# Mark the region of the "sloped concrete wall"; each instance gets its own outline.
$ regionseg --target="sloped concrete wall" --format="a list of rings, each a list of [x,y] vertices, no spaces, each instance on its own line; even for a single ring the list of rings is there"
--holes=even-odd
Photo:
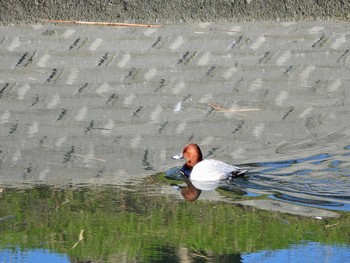
[[[231,21],[254,20],[274,20],[278,19],[285,20],[315,19],[319,18],[324,19],[336,19],[347,20],[350,13],[350,1],[305,0],[214,0],[107,0],[10,0],[6,1],[0,1],[0,24],[29,23],[36,22],[42,19],[85,20],[94,21],[118,21],[151,22],[159,21],[164,22],[197,21]]]
[[[333,197],[335,190],[346,194],[350,188],[348,177],[350,149],[350,89],[350,44],[347,40],[348,23],[315,21],[295,23],[201,23],[168,25],[161,28],[105,27],[50,24],[0,27],[0,185],[40,183],[59,184],[118,184],[128,180],[132,181],[183,164],[170,158],[180,151],[190,141],[200,144],[204,156],[240,166],[262,162],[261,169],[273,168],[277,161],[290,160],[282,172],[286,175],[274,180],[260,180],[259,185],[280,189],[287,179],[300,192],[310,191],[310,183],[317,182],[318,188],[313,185],[312,190],[324,193],[329,190]],[[214,110],[212,104],[220,105],[224,110]],[[336,173],[327,169],[340,169]]]

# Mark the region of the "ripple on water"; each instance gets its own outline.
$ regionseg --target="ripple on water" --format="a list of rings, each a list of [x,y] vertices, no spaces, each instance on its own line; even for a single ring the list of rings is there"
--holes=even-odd
[[[272,193],[269,197],[273,199],[277,199],[294,203],[336,210],[350,211],[350,169],[348,161],[345,157],[349,155],[350,145],[344,147],[345,152],[336,153],[332,154],[326,153],[317,154],[306,157],[273,162],[261,162],[249,164],[253,169],[248,181],[244,182],[242,186],[247,188],[249,192],[259,192]]]

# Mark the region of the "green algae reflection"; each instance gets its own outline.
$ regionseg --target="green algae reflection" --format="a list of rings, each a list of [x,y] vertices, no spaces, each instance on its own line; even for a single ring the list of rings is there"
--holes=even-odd
[[[297,244],[307,241],[318,242],[326,244],[350,244],[350,218],[348,213],[342,213],[339,219],[320,220],[236,206],[230,203],[201,201],[187,202],[167,194],[152,194],[152,188],[144,182],[138,185],[119,187],[113,186],[105,187],[73,187],[57,188],[45,186],[39,186],[27,189],[4,189],[0,196],[0,217],[1,247],[27,250],[41,248],[60,253],[65,253],[74,261],[90,260],[104,262],[121,260],[142,262],[163,260],[167,257],[180,258],[185,254],[204,259],[210,258],[217,259],[225,255],[238,255],[242,253],[285,248],[291,244]]]

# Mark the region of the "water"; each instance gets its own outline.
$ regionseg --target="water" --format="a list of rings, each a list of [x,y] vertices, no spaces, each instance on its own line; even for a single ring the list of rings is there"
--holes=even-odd
[[[242,262],[304,262],[308,262],[313,263],[320,262],[320,257],[325,259],[325,261],[331,263],[346,262],[349,258],[349,247],[343,246],[329,246],[316,243],[308,243],[300,245],[293,245],[286,249],[277,250],[272,252],[270,251],[262,251],[254,253],[249,253],[226,255],[215,258],[207,258],[203,259],[203,255],[199,256],[199,255],[187,258],[193,262],[204,262],[218,260],[221,262],[231,262],[235,263]],[[64,263],[70,262],[67,256],[44,250],[21,251],[15,250],[13,251],[7,250],[0,252],[0,259],[4,262],[24,262],[22,263],[31,262],[41,262]],[[157,260],[153,258],[151,262],[180,262],[185,259],[175,254],[174,251],[164,249],[163,253],[169,256],[165,257],[161,257]]]
[[[287,160],[272,162],[263,162],[247,164],[242,164],[242,167],[249,170],[248,176],[244,179],[239,178],[228,182],[218,183],[200,183],[196,182],[195,187],[201,190],[212,190],[218,187],[234,192],[241,191],[241,195],[259,197],[257,196],[265,195],[269,198],[302,205],[320,208],[343,211],[350,211],[350,171],[348,162],[349,146],[344,146],[338,153],[334,152],[332,155],[327,153],[315,155],[298,159]],[[167,174],[169,178],[180,179],[182,177],[178,167],[168,169]]]
[[[62,254],[55,253],[50,251],[39,249],[35,250],[35,249],[27,251],[21,251],[19,248],[11,250],[10,249],[6,250],[2,250],[0,253],[0,260],[3,262],[51,262],[56,263],[70,262],[68,257],[66,255]]]
[[[4,189],[0,201],[2,214],[10,215],[0,221],[0,230],[2,234],[0,256],[1,262],[73,262],[85,260],[104,262],[180,262],[187,260],[194,262],[267,262],[279,260],[286,262],[308,262],[321,257],[329,262],[341,262],[350,256],[349,237],[350,218],[346,212],[339,218],[325,218],[321,220],[307,216],[298,216],[235,205],[231,201],[253,199],[236,195],[226,196],[225,201],[208,201],[199,199],[194,202],[185,202],[177,191],[172,188],[162,174],[158,174],[132,185],[122,187],[110,186],[99,187],[83,186],[76,188],[56,188],[45,186],[27,189]],[[302,261],[302,254],[308,261]]]
[[[88,27],[49,25],[0,27],[0,202],[0,262],[75,262],[79,261],[120,262],[230,262],[280,261],[293,262],[312,256],[326,262],[342,262],[349,258],[350,144],[349,44],[347,23],[318,21],[293,23],[188,24],[168,25],[159,29]],[[188,186],[185,181],[165,179],[164,172],[183,163],[170,159],[189,141],[200,144],[204,156],[241,166],[249,170],[249,177],[223,183]],[[196,202],[185,202],[181,193],[185,186],[195,193]]]
[[[248,254],[242,255],[242,262],[307,262],[335,262],[346,262],[349,258],[349,247],[345,246],[330,246],[324,245],[317,243],[307,243],[305,244],[297,245],[293,245],[286,249],[279,250],[271,252],[272,251],[263,251],[255,253]]]
[[[348,163],[349,147],[345,146],[339,153],[335,153],[331,155],[326,153],[298,159],[275,162],[267,162],[252,164],[255,168],[254,171],[256,174],[252,176],[248,187],[252,190],[272,191],[275,195],[272,197],[286,201],[297,202],[304,204],[336,210],[349,211],[350,199],[350,172]]]

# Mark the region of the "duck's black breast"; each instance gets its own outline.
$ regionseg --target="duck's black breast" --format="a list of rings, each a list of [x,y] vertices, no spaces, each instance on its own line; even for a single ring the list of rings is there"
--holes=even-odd
[[[188,165],[184,164],[181,169],[181,172],[188,178],[189,178],[192,170],[192,167],[186,166]]]

